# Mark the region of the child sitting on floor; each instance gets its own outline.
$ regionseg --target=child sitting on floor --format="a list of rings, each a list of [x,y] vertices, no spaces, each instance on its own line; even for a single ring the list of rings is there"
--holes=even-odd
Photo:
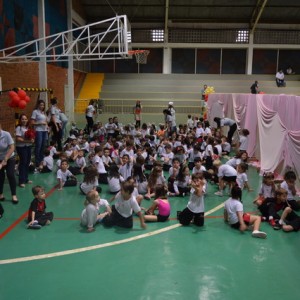
[[[170,213],[171,208],[168,200],[167,195],[168,190],[167,190],[166,186],[162,185],[157,185],[155,189],[155,199],[153,203],[149,209],[145,212],[145,214],[144,218],[146,222],[164,222],[168,220]],[[159,210],[157,215],[154,214],[155,210]]]
[[[43,188],[40,186],[36,186],[32,188],[32,192],[34,196],[34,198],[30,205],[30,206],[28,214],[28,228],[31,229],[39,229],[43,226],[45,225],[49,225],[53,219],[53,213],[51,212],[46,212],[46,205],[45,201],[46,195]]]
[[[85,203],[84,201],[85,209],[82,211],[81,216],[81,225],[85,227],[87,227],[87,232],[91,232],[95,230],[94,227],[97,223],[101,223],[104,217],[110,213],[111,213],[111,210],[107,200],[103,199],[101,199],[97,191],[96,190],[92,190],[87,193]],[[106,211],[106,212],[99,214],[98,215],[99,210],[101,207],[105,207]]]
[[[62,159],[60,168],[57,172],[58,186],[59,187],[58,190],[62,190],[64,186],[65,187],[76,186],[77,184],[77,180],[75,176],[68,170],[69,165],[67,160],[63,160]]]
[[[192,187],[190,196],[189,201],[186,208],[181,212],[177,212],[179,221],[182,225],[186,226],[190,224],[193,219],[193,224],[200,227],[204,225],[204,195],[206,191],[205,186],[206,188],[206,182],[202,174],[198,173],[192,175],[192,179],[191,186]]]
[[[231,190],[231,198],[225,201],[224,208],[224,221],[229,223],[232,228],[238,229],[242,232],[246,231],[249,225],[253,225],[252,237],[261,238],[266,238],[267,234],[259,230],[261,220],[260,216],[252,215],[243,212],[243,205],[240,200],[242,194],[242,190],[236,184]]]
[[[127,181],[122,183],[122,187],[120,192],[114,197],[115,203],[112,208],[112,213],[104,217],[103,222],[104,226],[110,227],[115,226],[126,228],[133,228],[133,210],[137,214],[140,220],[140,224],[141,228],[145,229],[146,227],[143,216],[141,212],[141,209],[137,202],[136,198],[132,195],[134,188],[133,184]]]

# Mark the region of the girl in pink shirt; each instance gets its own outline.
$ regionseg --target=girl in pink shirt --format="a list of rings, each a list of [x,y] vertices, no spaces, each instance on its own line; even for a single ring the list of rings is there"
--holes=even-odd
[[[170,210],[171,210],[170,204],[167,198],[167,193],[168,191],[166,186],[164,185],[157,185],[155,189],[155,199],[157,200],[154,200],[152,205],[151,206],[145,213],[145,214],[144,218],[145,222],[164,222],[168,220],[170,214]],[[154,213],[155,210],[158,210],[158,214],[156,216]]]

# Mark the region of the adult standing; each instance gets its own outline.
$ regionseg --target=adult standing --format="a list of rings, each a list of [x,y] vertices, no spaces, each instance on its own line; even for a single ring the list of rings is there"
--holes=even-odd
[[[205,100],[207,86],[206,83],[203,87],[202,91],[201,89],[201,94],[202,100]]]
[[[86,109],[86,114],[87,126],[87,130],[89,134],[93,128],[94,122],[93,117],[96,111],[94,105],[94,100],[90,100],[89,103],[88,107]]]
[[[15,130],[16,142],[16,150],[18,154],[19,158],[19,186],[23,188],[24,188],[26,183],[32,183],[28,178],[28,173],[29,167],[31,160],[31,155],[32,145],[34,142],[34,136],[30,134],[30,131],[28,125],[28,119],[26,115],[25,114],[21,114],[19,118],[19,123]]]
[[[39,166],[44,157],[44,152],[45,148],[48,138],[48,133],[47,116],[45,112],[45,101],[40,99],[37,102],[34,110],[31,117],[31,124],[33,125],[36,132],[35,143],[35,163],[36,167],[40,167]]]
[[[286,85],[285,81],[284,80],[284,73],[282,69],[280,69],[276,74],[276,81],[277,87],[285,87]]]
[[[217,127],[221,129],[221,135],[223,135],[223,127],[225,126],[229,126],[229,130],[228,132],[227,139],[228,143],[232,144],[232,138],[234,134],[237,129],[237,125],[235,121],[229,118],[223,118],[215,117],[214,120],[217,124]]]
[[[50,123],[52,131],[52,141],[54,141],[57,145],[57,149],[58,151],[62,151],[62,123],[60,119],[60,115],[61,111],[57,106],[58,102],[56,97],[55,97],[50,100],[51,105],[50,110]]]
[[[173,102],[169,102],[168,107],[168,109],[172,117],[172,132],[177,132],[176,123],[176,112],[174,108],[174,104]]]
[[[18,204],[18,200],[16,194],[16,189],[15,166],[15,155],[14,151],[15,149],[14,142],[9,132],[3,130],[0,123],[0,202],[5,200],[3,193],[4,184],[5,178],[5,173],[8,179],[12,197],[12,204]]]
[[[258,94],[258,81],[255,81],[251,86],[251,88],[250,86],[251,94]]]
[[[135,105],[133,109],[133,112],[135,121],[135,125],[139,127],[141,126],[141,112],[142,108],[141,106],[141,102],[138,100]]]

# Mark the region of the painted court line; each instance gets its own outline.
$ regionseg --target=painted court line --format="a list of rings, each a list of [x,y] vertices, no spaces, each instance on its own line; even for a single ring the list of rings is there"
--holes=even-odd
[[[21,222],[28,216],[28,211],[27,211],[24,213],[15,221],[5,230],[0,234],[0,240],[6,236],[9,232]],[[49,196],[55,191],[58,186],[59,185],[56,185],[46,193],[46,199]]]
[[[138,240],[166,232],[172,230],[181,226],[182,225],[178,223],[164,228],[143,234],[133,237],[117,241],[102,244],[91,246],[63,251],[51,253],[39,255],[24,257],[10,259],[0,260],[0,265],[31,261],[57,257],[73,254],[81,253],[84,252],[99,249],[108,247],[122,244]],[[221,204],[206,212],[205,215],[206,216],[224,207],[224,203]]]

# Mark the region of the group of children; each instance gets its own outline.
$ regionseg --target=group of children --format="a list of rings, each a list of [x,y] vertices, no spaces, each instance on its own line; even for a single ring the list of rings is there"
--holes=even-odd
[[[88,232],[93,231],[96,224],[101,223],[105,226],[110,227],[115,225],[131,229],[133,225],[133,213],[139,217],[141,227],[145,229],[145,222],[163,222],[169,219],[171,208],[168,198],[174,196],[189,196],[189,200],[185,208],[177,213],[177,218],[182,225],[188,225],[192,222],[196,226],[204,226],[204,198],[207,191],[208,184],[217,182],[218,190],[215,194],[223,197],[225,188],[228,186],[230,198],[225,202],[225,209],[224,218],[233,227],[244,231],[247,226],[253,224],[253,236],[263,238],[267,235],[263,232],[259,231],[260,217],[243,213],[242,196],[242,190],[246,188],[251,191],[246,172],[248,167],[247,162],[248,156],[246,151],[248,130],[242,130],[240,142],[236,144],[237,155],[223,164],[224,159],[231,151],[231,146],[217,129],[211,128],[207,121],[199,120],[192,124],[190,115],[186,124],[180,125],[176,132],[168,133],[161,124],[158,130],[155,125],[142,124],[141,128],[129,126],[121,127],[117,130],[118,135],[105,133],[106,140],[103,140],[103,133],[96,124],[89,137],[90,141],[72,128],[71,136],[66,144],[65,151],[58,154],[55,150],[48,154],[53,158],[53,154],[59,155],[57,175],[59,191],[65,187],[77,185],[76,175],[83,174],[83,181],[79,186],[80,192],[86,196],[85,207],[81,216],[81,224],[86,227]],[[296,207],[289,197],[287,208],[280,218],[271,210],[279,205],[269,205],[270,201],[276,203],[276,194],[267,195],[264,191],[271,191],[266,186],[264,177],[263,189],[262,195],[255,202],[262,214],[274,228],[282,227],[284,231],[289,231],[286,226],[292,226],[293,230],[300,229],[295,225],[287,225],[291,218],[296,218],[294,211]],[[100,198],[101,188],[98,184],[105,184],[113,197],[108,201]],[[40,223],[35,215],[31,214],[29,228],[35,228],[48,222]],[[282,187],[295,197],[295,190],[286,179]],[[149,209],[142,208],[142,200],[155,198]],[[44,200],[35,190],[35,202]],[[53,163],[50,169],[47,165],[46,172],[53,171]],[[110,202],[114,201],[114,205],[110,206]],[[159,214],[154,214],[157,209]],[[47,221],[52,221],[50,216]],[[42,173],[44,168],[39,169]],[[52,145],[51,150],[56,146]]]

